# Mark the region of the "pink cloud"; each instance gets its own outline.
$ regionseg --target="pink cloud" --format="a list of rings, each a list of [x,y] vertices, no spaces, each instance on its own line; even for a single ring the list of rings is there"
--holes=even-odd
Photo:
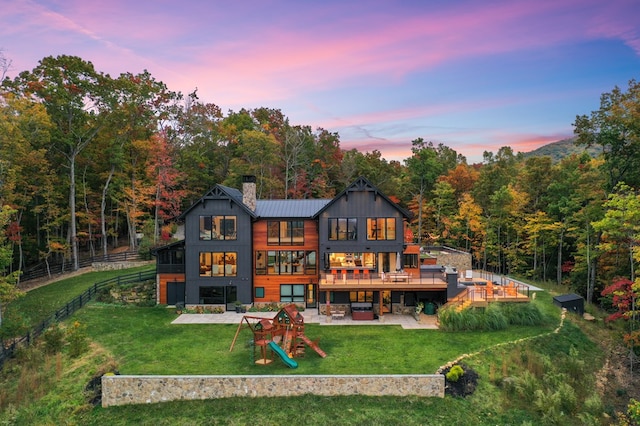
[[[518,51],[578,40],[593,32],[590,28],[592,19],[580,14],[577,5],[585,2],[525,2],[521,3],[507,3],[488,9],[484,3],[472,4],[468,10],[448,10],[386,21],[375,15],[366,17],[366,27],[360,23],[350,26],[333,25],[334,32],[319,34],[302,30],[282,29],[258,30],[253,37],[249,34],[241,42],[233,41],[212,46],[205,50],[200,47],[193,48],[193,57],[198,58],[193,69],[192,79],[197,80],[207,77],[219,87],[234,87],[234,94],[222,92],[225,101],[239,102],[284,99],[312,87],[316,90],[328,89],[345,84],[364,84],[368,79],[381,78],[391,82],[417,70],[424,70],[458,58]],[[609,6],[593,2],[590,7],[599,9],[593,13],[603,16],[609,16]]]
[[[417,11],[396,11],[390,16],[387,10],[361,9],[357,18],[342,16],[348,5],[340,5],[338,9],[320,11],[336,18],[329,23],[298,28],[293,25],[263,26],[279,19],[255,22],[252,31],[235,33],[229,22],[224,22],[225,11],[207,2],[194,2],[178,11],[170,11],[167,5],[144,2],[127,3],[122,0],[100,3],[77,0],[60,4],[55,11],[30,1],[16,3],[18,9],[4,14],[20,14],[29,18],[23,23],[31,29],[53,27],[53,31],[75,34],[104,46],[107,50],[101,57],[95,49],[90,52],[95,63],[113,63],[114,56],[124,71],[130,71],[130,65],[158,70],[167,83],[175,83],[174,90],[190,90],[196,86],[211,99],[223,104],[241,105],[286,99],[310,88],[321,90],[347,84],[363,84],[370,79],[393,82],[404,78],[408,73],[428,69],[456,59],[537,48],[556,43],[597,36],[616,37],[637,41],[634,20],[625,14],[634,5],[625,1],[619,9],[591,0],[492,3],[491,8],[484,2],[451,3],[449,7],[436,10],[427,6]],[[226,26],[225,37],[212,40],[207,24],[216,29]],[[144,45],[164,59],[160,62],[142,49]],[[173,44],[188,35],[190,42],[178,48]],[[630,24],[620,24],[620,15]],[[615,28],[609,23],[617,17]],[[300,19],[303,25],[312,21]]]

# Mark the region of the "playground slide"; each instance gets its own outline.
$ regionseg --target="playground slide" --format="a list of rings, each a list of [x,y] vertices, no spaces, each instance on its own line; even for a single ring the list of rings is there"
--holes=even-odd
[[[301,335],[300,338],[302,340],[310,347],[315,351],[324,359],[327,355],[316,343],[312,341],[305,335]]]
[[[277,354],[288,367],[293,368],[297,368],[298,366],[297,362],[294,360],[288,357],[288,356],[275,342],[271,341],[268,345],[271,349],[273,351]]]

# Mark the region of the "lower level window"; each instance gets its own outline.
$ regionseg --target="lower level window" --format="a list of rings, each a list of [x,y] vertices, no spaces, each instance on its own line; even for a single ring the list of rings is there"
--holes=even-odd
[[[305,284],[282,284],[280,287],[280,302],[299,302],[303,303],[305,300]]]
[[[351,291],[350,294],[350,302],[373,302],[373,292],[371,291]]]
[[[204,304],[225,304],[224,291],[224,287],[215,287],[199,287],[199,303]]]

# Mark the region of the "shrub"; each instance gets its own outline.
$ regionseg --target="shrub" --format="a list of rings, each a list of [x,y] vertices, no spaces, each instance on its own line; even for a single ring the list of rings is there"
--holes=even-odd
[[[474,393],[477,386],[479,376],[477,372],[468,366],[461,364],[457,364],[450,367],[449,369],[444,371],[446,381],[445,394],[458,397],[465,397]]]
[[[87,337],[85,326],[76,320],[67,332],[67,338],[69,346],[69,356],[73,358],[78,357],[87,351],[89,347],[88,336]]]
[[[533,395],[538,391],[540,387],[538,379],[532,373],[527,370],[525,370],[521,376],[516,378],[515,383],[515,387],[517,395],[522,398],[529,398]]]
[[[4,315],[0,329],[0,339],[10,340],[11,339],[26,334],[29,329],[30,319],[21,312],[9,309],[4,314]]]
[[[113,288],[113,284],[103,287],[98,289],[94,297],[94,300],[98,302],[107,303],[113,303],[116,301],[115,300],[111,294],[111,289]]]
[[[502,304],[502,311],[510,325],[522,325],[526,326],[535,325],[539,325],[543,323],[543,316],[538,306],[535,302],[530,302],[526,303],[506,303]]]
[[[590,395],[584,400],[584,411],[589,414],[593,416],[600,416],[604,411],[604,405],[598,393],[595,392]],[[640,417],[637,419],[640,420]]]
[[[447,331],[472,331],[487,330],[492,331],[505,329],[508,325],[508,321],[501,309],[498,305],[492,304],[485,308],[468,308],[460,310],[457,306],[449,305],[444,307],[439,310],[440,329]]]
[[[494,331],[506,329],[508,325],[508,321],[503,313],[501,308],[496,304],[491,304],[484,310],[483,321],[484,329]]]
[[[638,424],[640,424],[640,402],[636,400],[632,397],[628,406],[628,412],[629,418]]]
[[[137,303],[136,302],[136,306],[141,307],[155,307],[156,305],[156,301],[151,299],[146,299],[148,300],[143,300]]]
[[[460,310],[459,311],[455,305],[449,305],[439,309],[439,320],[441,329],[447,331],[469,331],[482,329],[483,325],[483,322],[478,312],[478,309],[472,308],[468,308]]]
[[[539,389],[535,391],[534,396],[533,403],[537,411],[542,415],[542,419],[546,420],[547,423],[552,424],[562,424],[561,421],[563,414],[560,408],[561,406],[561,399],[559,394],[550,390]]]
[[[449,381],[453,382],[457,382],[464,373],[464,372],[463,368],[459,365],[454,365],[450,370],[450,371],[446,373],[446,379]]]
[[[60,324],[54,323],[43,333],[42,337],[44,344],[44,349],[47,354],[54,354],[61,351],[65,343],[64,339],[65,335],[65,331],[58,325]]]

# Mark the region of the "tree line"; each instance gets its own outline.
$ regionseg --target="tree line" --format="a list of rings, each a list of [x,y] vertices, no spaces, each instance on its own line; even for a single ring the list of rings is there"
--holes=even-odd
[[[602,96],[600,110],[575,118],[576,145],[599,148],[600,155],[574,154],[555,162],[549,157],[526,157],[505,146],[495,153],[485,152],[481,164],[468,164],[466,158],[449,147],[419,137],[411,142],[411,156],[403,162],[385,160],[379,151],[365,152],[341,149],[339,134],[326,129],[291,124],[283,111],[266,107],[223,112],[219,106],[201,101],[196,90],[186,95],[173,91],[146,71],[136,74],[126,72],[114,77],[96,70],[92,63],[75,56],[44,57],[33,70],[23,71],[14,78],[4,78],[0,87],[0,206],[7,206],[1,224],[10,259],[0,260],[0,267],[8,275],[39,262],[66,259],[76,262],[82,254],[106,253],[110,248],[124,245],[141,250],[170,241],[175,217],[216,183],[239,188],[242,174],[256,175],[258,198],[331,198],[359,176],[365,176],[414,216],[410,225],[418,243],[462,248],[471,252],[477,268],[566,284],[591,301],[600,300],[602,290],[620,276],[635,282],[636,262],[640,257],[637,241],[640,233],[640,139],[640,85],[632,79],[626,89],[615,88]],[[10,62],[3,57],[1,74],[5,76]]]

